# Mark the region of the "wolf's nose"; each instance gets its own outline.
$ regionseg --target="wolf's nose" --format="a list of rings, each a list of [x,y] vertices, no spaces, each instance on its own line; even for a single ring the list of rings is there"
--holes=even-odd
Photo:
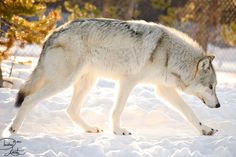
[[[218,103],[218,105],[217,103],[215,107],[218,108],[220,107],[220,103]]]

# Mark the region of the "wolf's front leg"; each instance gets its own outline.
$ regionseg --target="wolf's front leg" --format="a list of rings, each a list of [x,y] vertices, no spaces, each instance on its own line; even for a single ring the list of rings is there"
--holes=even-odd
[[[174,88],[170,87],[163,86],[159,85],[156,90],[157,94],[171,105],[178,111],[194,126],[195,126],[200,133],[200,134],[205,135],[211,135],[215,134],[218,130],[214,129],[211,128],[202,124],[195,115],[191,109],[182,99],[179,95],[177,91]]]
[[[123,80],[121,81],[120,81],[118,94],[117,97],[116,103],[113,110],[112,116],[113,130],[114,134],[119,135],[131,135],[131,133],[125,129],[124,128],[120,128],[120,117],[126,103],[128,97],[135,84],[132,81],[128,80]]]

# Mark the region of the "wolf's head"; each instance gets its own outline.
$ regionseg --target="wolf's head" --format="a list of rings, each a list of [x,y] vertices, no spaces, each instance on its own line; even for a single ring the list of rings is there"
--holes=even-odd
[[[196,71],[195,78],[191,81],[189,86],[184,90],[185,92],[196,96],[201,99],[204,104],[211,108],[219,108],[220,106],[220,104],[216,95],[216,83],[217,85],[216,75],[215,71],[212,65],[212,61],[214,58],[214,56],[206,56],[200,60],[197,65],[197,69]]]

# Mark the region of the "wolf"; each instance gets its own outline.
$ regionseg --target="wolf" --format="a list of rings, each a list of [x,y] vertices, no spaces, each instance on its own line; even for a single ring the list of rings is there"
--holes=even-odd
[[[117,81],[119,88],[118,93],[111,116],[113,132],[117,135],[131,135],[131,132],[120,126],[120,118],[128,97],[135,85],[139,83],[149,83],[155,86],[157,95],[179,112],[203,135],[214,135],[218,130],[204,125],[195,115],[191,109],[183,100],[179,94],[179,91],[198,97],[205,105],[211,108],[219,108],[220,104],[216,95],[216,83],[217,85],[216,73],[213,67],[212,62],[215,56],[208,56],[199,44],[185,34],[175,29],[159,24],[137,20],[125,21],[113,19],[97,18],[93,19],[79,19],[65,24],[59,27],[52,33],[47,38],[43,45],[42,50],[38,64],[28,79],[18,92],[15,104],[19,109],[8,130],[12,133],[16,133],[19,129],[26,116],[38,102],[51,96],[61,91],[71,85],[73,85],[73,94],[71,102],[67,108],[67,112],[72,121],[82,127],[86,132],[93,133],[98,133],[103,131],[100,127],[89,125],[80,115],[81,106],[85,97],[96,81],[98,77],[106,77]]]

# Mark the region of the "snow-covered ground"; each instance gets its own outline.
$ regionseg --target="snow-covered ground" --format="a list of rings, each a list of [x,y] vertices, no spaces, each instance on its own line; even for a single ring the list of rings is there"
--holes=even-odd
[[[84,104],[82,116],[89,122],[104,129],[104,133],[94,134],[84,133],[78,126],[74,125],[67,115],[65,110],[71,98],[72,91],[70,87],[63,92],[39,103],[28,116],[18,134],[11,137],[22,142],[16,144],[20,149],[24,149],[24,156],[34,157],[35,156],[52,157],[56,156],[63,157],[129,157],[223,157],[236,157],[236,74],[219,72],[218,79],[217,93],[222,107],[218,109],[210,109],[205,106],[196,98],[183,94],[184,99],[192,108],[198,117],[207,125],[220,130],[215,136],[200,136],[194,128],[177,113],[171,110],[156,97],[152,86],[146,85],[138,85],[132,92],[128,100],[125,110],[122,115],[122,126],[126,128],[132,132],[132,136],[114,136],[109,126],[109,119],[116,92],[115,83],[107,80],[99,80],[97,84],[89,94]],[[18,110],[13,106],[17,89],[5,89],[0,89],[0,134],[10,122]],[[20,79],[25,80],[31,72],[36,63],[34,60],[32,65],[15,65],[14,68],[13,76]],[[11,64],[6,60],[2,66],[5,69],[10,69]],[[7,151],[0,150],[0,157]],[[0,139],[0,149],[2,141]],[[6,71],[3,75],[7,76]]]
[[[222,48],[215,46],[211,44],[208,44],[208,53],[215,55],[217,57],[214,60],[215,66],[216,64],[216,69],[219,71],[229,72],[233,72],[236,73],[236,65],[235,67],[236,61],[236,49],[235,47],[227,48]]]

